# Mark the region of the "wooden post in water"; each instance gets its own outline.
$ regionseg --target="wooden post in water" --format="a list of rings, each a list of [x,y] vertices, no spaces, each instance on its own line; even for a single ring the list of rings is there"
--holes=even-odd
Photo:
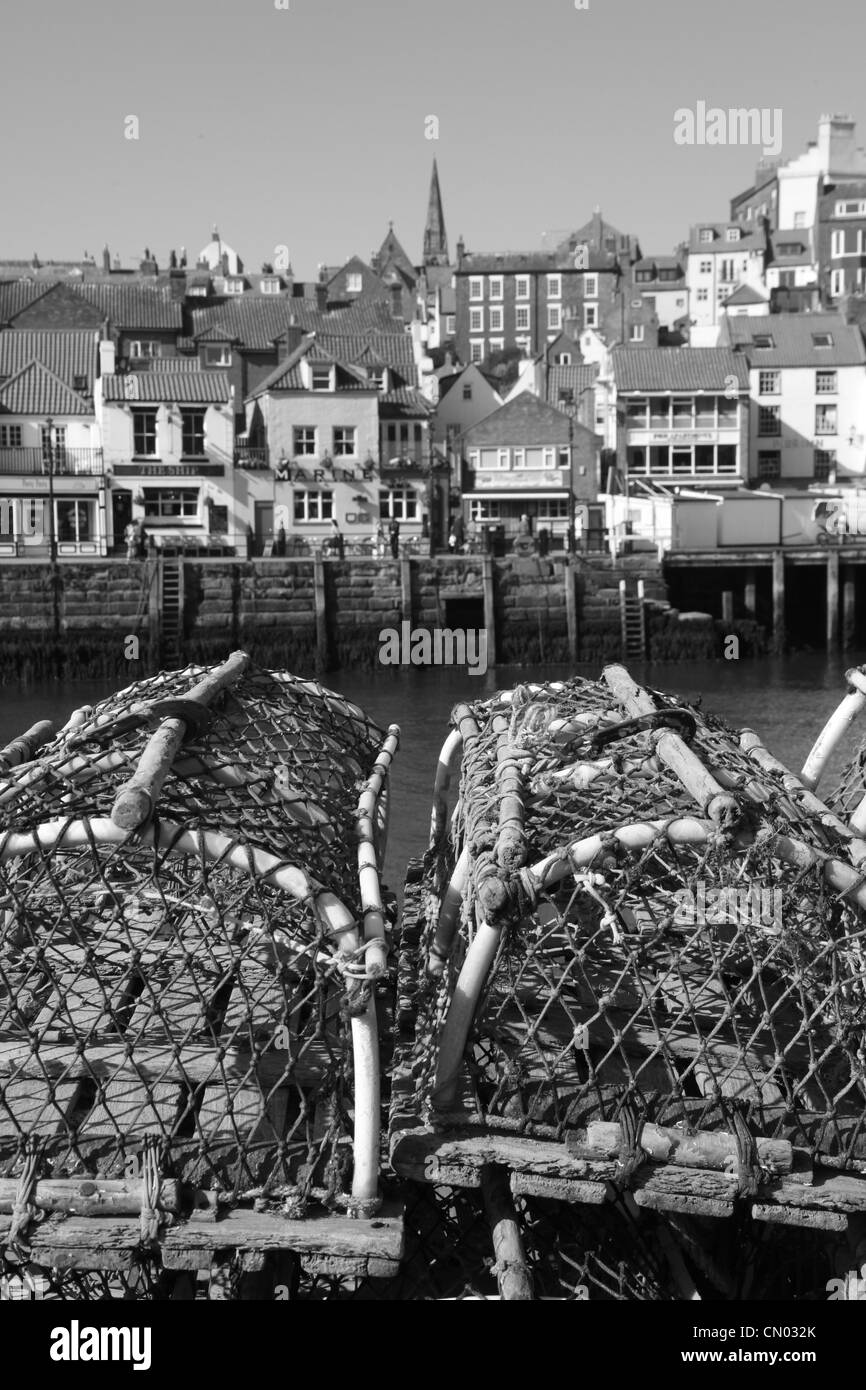
[[[842,590],[842,604],[843,608],[842,629],[842,641],[843,649],[848,650],[854,643],[856,632],[856,586],[853,567],[847,565]]]
[[[773,631],[774,645],[778,651],[785,643],[785,578],[784,553],[780,548],[773,552],[772,571],[773,618]]]
[[[833,549],[827,551],[826,586],[826,630],[827,648],[830,653],[838,650],[839,640],[839,555],[838,550]]]
[[[729,629],[733,624],[734,618],[733,595],[733,591],[725,589],[722,593],[722,621]]]
[[[746,611],[752,619],[756,619],[756,572],[755,567],[749,566],[746,570],[746,575],[744,591],[744,606]]]
[[[563,568],[569,655],[571,661],[576,662],[578,658],[578,635],[576,589],[576,573],[574,564],[570,557],[567,557]]]
[[[327,668],[328,649],[327,613],[324,560],[320,552],[314,556],[314,595],[316,630],[316,660],[317,672],[320,673]]]
[[[412,606],[412,582],[411,559],[405,555],[400,559],[401,607],[402,619],[410,624],[410,631],[413,619]]]
[[[487,662],[488,667],[497,665],[495,613],[494,568],[493,556],[488,554],[482,557],[482,567],[484,598],[484,624],[487,636]]]

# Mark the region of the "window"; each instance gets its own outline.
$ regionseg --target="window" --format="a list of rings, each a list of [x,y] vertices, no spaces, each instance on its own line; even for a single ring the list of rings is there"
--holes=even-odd
[[[830,294],[832,298],[836,298],[844,293],[845,285],[845,273],[843,269],[835,269],[831,271],[830,280]]]
[[[182,453],[184,457],[201,458],[205,456],[205,409],[182,409]]]
[[[729,227],[726,231],[726,240],[729,242],[735,242],[740,240],[740,229],[736,227]]]
[[[584,294],[585,298],[592,299],[598,297],[598,274],[587,274],[584,278]]]
[[[470,498],[470,519],[475,522],[492,521],[499,521],[501,514],[499,500],[491,500],[480,498]]]
[[[699,234],[699,241],[704,244],[713,242],[714,238],[714,230],[711,228],[701,228]]]
[[[712,260],[701,260],[699,264],[700,274],[712,274]]]
[[[225,535],[229,529],[229,509],[227,505],[217,505],[209,504],[209,531],[213,534],[218,534]]]
[[[199,489],[147,488],[143,489],[145,501],[144,514],[146,519],[152,521],[165,521],[169,522],[184,521],[199,522]]]
[[[483,281],[481,277],[470,277],[469,284],[469,296],[471,300],[478,300],[483,298]]]
[[[447,314],[445,321],[445,330],[447,335],[453,335],[456,330],[456,317],[452,314]]]
[[[293,453],[295,457],[304,456],[314,456],[316,452],[316,427],[305,426],[297,427],[293,427]]]
[[[693,413],[691,397],[673,399],[673,408],[672,421],[674,429],[691,429],[693,424]]]
[[[845,229],[832,230],[831,241],[831,256],[836,259],[845,255]]]
[[[161,344],[155,340],[131,340],[129,346],[129,355],[132,358],[145,359],[155,359],[161,357]]]
[[[333,427],[333,452],[335,457],[354,457],[357,451],[356,442],[356,427]]]
[[[225,279],[225,293],[229,295],[243,294],[245,286],[243,278],[239,277]]]
[[[679,279],[679,272],[675,269],[670,269],[664,268],[659,271],[658,278],[660,282],[673,282]]]
[[[758,478],[764,480],[780,478],[781,474],[781,451],[775,450],[761,452],[758,456]]]
[[[771,335],[761,334],[755,334],[752,338],[752,347],[758,349],[774,349],[774,340]]]
[[[231,366],[232,357],[231,348],[227,345],[218,345],[205,347],[205,365],[209,367],[227,367]]]
[[[554,357],[554,365],[571,365],[572,360],[571,353],[567,352],[556,353]]]
[[[814,453],[813,465],[815,481],[830,481],[831,473],[835,472],[837,459],[836,452],[832,450],[816,449]]]
[[[483,361],[484,355],[484,339],[473,340],[470,345],[470,363],[477,364]]]
[[[768,436],[779,435],[781,431],[780,406],[762,406],[759,409],[758,436]]]
[[[722,258],[720,262],[720,273],[719,277],[722,282],[731,283],[735,280],[735,261],[731,258]]]
[[[346,289],[347,293],[360,293],[362,289],[362,274],[358,272],[347,273],[346,280]]]
[[[557,299],[561,298],[561,275],[550,275],[546,276],[547,292],[548,299]]]
[[[489,298],[492,300],[501,300],[503,297],[503,278],[500,276],[490,277],[489,284]]]
[[[779,394],[781,373],[778,371],[759,371],[759,394],[763,395],[774,394]]]
[[[504,338],[490,338],[488,344],[488,351],[491,353],[504,350]]]
[[[560,305],[556,304],[549,304],[547,307],[547,328],[557,330],[561,328],[562,316],[562,310]]]
[[[464,384],[463,389],[463,400],[472,400],[472,384]]]
[[[630,328],[630,341],[635,342],[643,342],[645,337],[645,326],[642,324],[632,324]]]
[[[333,492],[329,490],[319,490],[295,489],[293,499],[294,520],[301,523],[330,521],[333,517]]]
[[[54,471],[62,471],[64,462],[64,455],[66,443],[66,426],[59,426],[50,431],[46,426],[41,428],[41,438],[43,459],[46,467],[51,465]]]
[[[375,386],[377,390],[381,391],[385,389],[385,367],[368,367],[367,378],[371,386]]]
[[[155,409],[133,411],[133,451],[135,456],[145,458],[157,458],[157,413]]]
[[[833,337],[831,333],[812,333],[812,340],[814,348],[829,348],[833,346]]]
[[[528,330],[530,326],[530,311],[528,306],[521,306],[519,305],[515,307],[515,326],[517,330]]]
[[[522,299],[529,298],[529,276],[517,276],[515,281],[516,287],[515,294],[517,299]]]
[[[314,391],[327,391],[331,389],[331,369],[328,365],[322,366],[313,365],[311,371],[311,389]]]
[[[418,519],[418,494],[413,488],[391,488],[381,490],[379,495],[380,501],[380,514],[382,519],[404,521],[413,521]]]
[[[647,417],[648,403],[646,398],[635,398],[627,402],[626,409],[626,419],[628,428],[647,429]]]
[[[55,503],[56,533],[58,542],[73,542],[86,541],[92,539],[95,503],[82,499],[58,498]]]
[[[866,200],[858,201],[840,201],[835,204],[835,216],[866,216]]]
[[[260,291],[264,294],[279,294],[281,289],[281,283],[279,277],[271,277],[265,278],[263,277],[260,282]]]
[[[568,498],[541,498],[538,504],[538,519],[539,523],[558,520],[567,520],[569,515]]]
[[[500,307],[491,307],[489,311],[489,328],[491,332],[501,332],[503,328],[503,309]]]
[[[635,283],[651,283],[654,277],[652,270],[648,270],[642,269],[635,272]]]
[[[837,408],[835,404],[823,403],[815,406],[815,434],[820,435],[835,435],[837,431]]]
[[[19,424],[11,425],[0,425],[0,448],[20,448],[22,444],[22,426]]]
[[[733,399],[723,396],[715,397],[718,419],[718,425],[720,429],[736,427],[738,422],[738,416],[739,404],[737,399]]]
[[[699,288],[696,293],[697,302],[702,303],[707,302],[708,298],[708,290],[705,288]]]
[[[80,375],[76,374],[73,378],[73,386],[75,391],[83,393],[88,391],[88,379],[86,375]]]
[[[478,332],[483,331],[484,324],[483,321],[483,309],[470,309],[470,332]]]
[[[805,212],[796,212],[794,215],[794,220],[793,225],[795,229],[799,229],[805,227]]]
[[[816,394],[835,394],[837,391],[837,373],[833,371],[820,370],[816,372],[816,381],[815,388]]]
[[[584,304],[584,326],[588,328],[595,328],[598,324],[598,306],[594,304]]]

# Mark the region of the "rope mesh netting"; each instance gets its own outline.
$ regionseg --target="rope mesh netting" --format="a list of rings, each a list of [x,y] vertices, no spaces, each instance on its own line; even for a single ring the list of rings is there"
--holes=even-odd
[[[278,1200],[284,1213],[299,1216],[311,1200],[342,1206],[352,1168],[352,1062],[350,1019],[368,996],[361,949],[345,952],[321,905],[333,894],[356,922],[361,919],[355,812],[385,735],[360,710],[315,683],[251,668],[198,719],[170,769],[152,822],[140,833],[113,836],[108,820],[115,797],[133,773],[154,727],[174,712],[195,718],[184,699],[201,667],[144,680],[102,702],[40,751],[33,761],[1,773],[0,816],[0,1178],[18,1178],[25,1209],[28,1163],[34,1178],[94,1175],[176,1181],[219,1192],[221,1203]],[[276,884],[288,872],[296,893]]]
[[[417,940],[405,945],[400,991],[411,1007],[413,1026],[397,1045],[393,1127],[458,1109],[493,1127],[555,1140],[592,1122],[617,1122],[633,1154],[643,1122],[735,1134],[742,1190],[756,1161],[749,1135],[784,1140],[837,1167],[866,1168],[864,1013],[866,990],[863,914],[827,882],[822,865],[829,855],[847,862],[844,835],[804,807],[778,771],[764,769],[720,720],[693,709],[670,719],[728,802],[728,813],[713,820],[662,755],[659,727],[630,726],[608,683],[576,679],[563,684],[522,688],[454,711],[464,739],[458,806],[425,860],[427,900]],[[484,921],[495,921],[502,931],[461,1058],[449,1075],[438,1074],[445,1023],[467,950]],[[442,975],[428,971],[443,894],[463,850],[469,855],[454,944]],[[513,794],[502,834],[503,772]],[[665,695],[649,692],[657,710],[682,709]],[[594,835],[599,840],[583,855],[567,848]],[[622,828],[649,825],[650,831],[630,836]],[[539,876],[525,870],[548,860]],[[598,735],[621,724],[614,739]]]

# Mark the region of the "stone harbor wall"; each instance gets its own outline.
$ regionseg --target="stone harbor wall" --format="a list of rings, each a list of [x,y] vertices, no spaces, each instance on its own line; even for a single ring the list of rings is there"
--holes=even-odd
[[[144,562],[62,561],[56,566],[28,561],[0,562],[0,680],[101,676],[134,679],[161,666],[214,661],[241,646],[258,662],[313,673],[344,667],[372,670],[380,659],[384,633],[424,630],[486,631],[489,664],[602,663],[623,657],[619,581],[633,593],[640,578],[645,586],[647,655],[659,660],[723,655],[720,622],[709,615],[686,615],[685,621],[669,606],[661,566],[645,557],[595,558],[568,563],[563,556],[446,556],[391,559],[160,559]],[[761,651],[761,631],[754,623],[743,636],[743,656]]]

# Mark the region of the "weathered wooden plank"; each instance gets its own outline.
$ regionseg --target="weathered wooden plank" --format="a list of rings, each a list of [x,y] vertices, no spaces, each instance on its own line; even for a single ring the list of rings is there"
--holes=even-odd
[[[105,1088],[103,1097],[78,1125],[78,1138],[90,1141],[107,1138],[124,1141],[124,1147],[128,1148],[148,1134],[170,1135],[179,1116],[183,1088],[174,1083],[157,1082],[143,1083],[138,1077],[127,1075],[111,1080]]]
[[[12,1080],[4,1085],[0,1094],[0,1139],[12,1139],[29,1134],[48,1137],[65,1131],[67,1117],[72,1109],[75,1097],[79,1089],[78,1083],[69,1081],[55,1081],[50,1092],[44,1081],[34,1080]]]
[[[755,1203],[751,1208],[752,1219],[766,1223],[800,1227],[813,1230],[846,1232],[849,1225],[849,1218],[846,1214],[814,1208],[800,1208],[778,1204]]]
[[[98,1077],[114,1077],[117,1073],[130,1072],[149,1082],[172,1079],[183,1080],[187,1078],[196,1083],[217,1082],[224,1074],[229,1080],[242,1081],[255,1075],[272,1086],[284,1079],[313,1087],[319,1083],[332,1064],[327,1048],[317,1042],[305,1045],[303,1058],[297,1059],[274,1047],[254,1056],[245,1048],[226,1048],[221,1062],[219,1056],[220,1048],[206,1044],[186,1044],[182,1049],[167,1045],[129,1042],[130,1056],[126,1054],[127,1040],[119,1038],[115,1041],[88,1043],[85,1054],[79,1054],[74,1045],[67,1042],[41,1042],[36,1054],[32,1040],[0,1039],[0,1078],[26,1079]]]
[[[508,1134],[467,1134],[459,1136],[418,1128],[397,1133],[391,1140],[391,1163],[399,1174],[420,1181],[447,1183],[447,1173],[466,1171],[477,1177],[485,1166],[498,1165],[525,1173],[572,1180],[591,1179],[602,1173],[612,1178],[617,1170],[614,1163],[593,1165],[569,1155],[564,1145],[530,1139]]]
[[[240,1209],[232,1210],[215,1223],[188,1223],[163,1228],[160,1243],[167,1268],[205,1268],[204,1263],[177,1265],[178,1252],[200,1252],[209,1259],[215,1250],[288,1250],[356,1259],[381,1259],[395,1264],[402,1258],[404,1243],[402,1206],[389,1202],[370,1220],[316,1212],[298,1220]],[[51,1219],[32,1229],[33,1259],[40,1264],[47,1249],[65,1260],[65,1267],[95,1268],[128,1267],[106,1263],[111,1257],[130,1258],[140,1243],[140,1222],[112,1217]],[[9,1231],[11,1219],[0,1215],[0,1241]],[[97,1259],[96,1264],[69,1263]]]
[[[135,1215],[142,1207],[143,1183],[140,1179],[105,1179],[98,1177],[79,1177],[70,1179],[54,1179],[40,1178],[34,1190],[32,1201],[40,1210],[90,1217],[108,1215]],[[176,1212],[180,1210],[180,1185],[174,1179],[161,1179],[158,1203],[162,1210]],[[11,1214],[18,1191],[18,1179],[0,1178],[0,1215]]]
[[[736,1171],[738,1150],[735,1136],[726,1132],[706,1130],[696,1134],[687,1134],[683,1130],[647,1123],[641,1129],[640,1146],[651,1161],[693,1168],[709,1168],[721,1171]],[[567,1151],[580,1159],[617,1159],[622,1141],[622,1128],[617,1122],[592,1121],[585,1129],[568,1131],[564,1137]],[[790,1172],[793,1165],[792,1145],[786,1140],[773,1140],[759,1137],[755,1140],[760,1163],[765,1169],[776,1174]]]

